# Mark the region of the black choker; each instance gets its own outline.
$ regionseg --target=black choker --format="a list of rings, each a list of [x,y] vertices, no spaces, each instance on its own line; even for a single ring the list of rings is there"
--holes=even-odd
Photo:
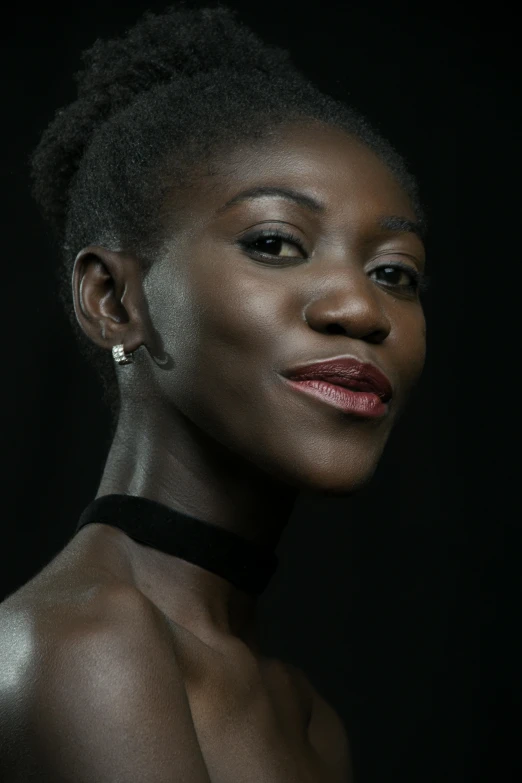
[[[130,537],[138,542],[193,563],[224,578],[240,589],[253,595],[258,595],[263,592],[278,566],[278,558],[274,552],[221,527],[185,514],[156,501],[139,496],[120,494],[110,494],[98,498],[89,504],[80,516],[74,535],[84,526],[90,523],[101,523],[114,526],[122,530]]]

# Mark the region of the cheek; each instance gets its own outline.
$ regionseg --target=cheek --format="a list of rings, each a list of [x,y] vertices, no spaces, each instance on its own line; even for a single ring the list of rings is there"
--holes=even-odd
[[[227,410],[233,405],[240,405],[246,397],[252,398],[254,382],[258,392],[267,379],[266,370],[273,366],[277,343],[282,334],[281,314],[284,310],[285,288],[276,286],[265,270],[242,261],[232,249],[227,256],[217,253],[211,248],[200,248],[176,267],[175,258],[170,262],[159,286],[157,280],[150,283],[150,306],[154,313],[155,327],[160,334],[166,352],[172,356],[175,371],[161,381],[165,393],[185,410],[197,400],[206,407],[212,403]]]
[[[172,355],[174,368],[162,382],[163,393],[173,405],[202,430],[226,447],[238,452],[257,462],[273,449],[269,415],[277,377],[274,367],[283,332],[281,318],[286,296],[284,289],[278,288],[257,269],[238,269],[229,261],[220,265],[217,258],[209,258],[209,264],[192,269],[186,282],[170,300],[168,306],[172,312],[168,320],[161,316],[165,329],[163,336],[166,351]]]
[[[420,303],[408,313],[403,312],[401,318],[396,321],[396,325],[389,337],[392,341],[392,345],[398,376],[400,381],[402,396],[406,399],[420,378],[424,367],[426,356],[426,323],[424,314]]]
[[[285,287],[275,285],[269,270],[265,270],[238,256],[238,252],[232,249],[228,257],[221,256],[209,257],[208,262],[193,269],[189,286],[191,292],[190,301],[190,318],[199,325],[197,338],[202,348],[206,342],[220,352],[239,353],[244,361],[254,360],[256,350],[258,361],[265,348],[274,349],[273,341],[280,332],[280,324],[285,296]]]

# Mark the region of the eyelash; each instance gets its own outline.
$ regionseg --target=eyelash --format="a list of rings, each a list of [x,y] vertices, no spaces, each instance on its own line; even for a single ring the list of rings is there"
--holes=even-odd
[[[261,232],[250,238],[241,240],[239,244],[250,253],[264,258],[279,259],[275,255],[257,250],[252,246],[261,239],[278,239],[294,245],[304,254],[304,249],[299,238],[293,234],[279,231],[266,230]],[[383,283],[386,287],[402,289],[410,289],[420,293],[429,289],[430,280],[427,276],[415,270],[409,265],[399,262],[392,262],[394,263],[385,264],[372,270],[388,268],[396,269],[403,271],[411,277],[412,281],[409,285],[399,285],[391,283]],[[280,257],[280,260],[293,258],[289,256]]]

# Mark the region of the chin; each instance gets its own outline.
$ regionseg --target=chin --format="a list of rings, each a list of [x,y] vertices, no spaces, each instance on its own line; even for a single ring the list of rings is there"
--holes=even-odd
[[[338,497],[345,497],[350,496],[366,488],[370,482],[375,470],[370,473],[360,474],[356,476],[351,476],[327,477],[322,481],[312,483],[307,485],[307,489],[319,495]]]
[[[371,465],[359,463],[358,468],[354,469],[354,465],[338,463],[334,466],[326,463],[309,466],[297,475],[295,471],[295,465],[293,474],[286,473],[283,477],[281,470],[276,474],[280,480],[286,480],[286,483],[294,487],[299,491],[309,491],[320,495],[341,497],[353,495],[367,487],[376,470],[379,461],[374,461]]]

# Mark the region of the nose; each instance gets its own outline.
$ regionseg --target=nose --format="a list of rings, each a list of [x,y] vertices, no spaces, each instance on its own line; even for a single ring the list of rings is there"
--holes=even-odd
[[[374,343],[382,343],[390,333],[392,326],[390,319],[383,305],[382,297],[373,282],[362,272],[357,273],[352,270],[348,274],[344,272],[343,278],[333,282],[330,277],[328,281],[328,290],[312,298],[305,307],[303,313],[304,318],[311,328],[324,334],[344,334],[355,339],[360,339]]]

